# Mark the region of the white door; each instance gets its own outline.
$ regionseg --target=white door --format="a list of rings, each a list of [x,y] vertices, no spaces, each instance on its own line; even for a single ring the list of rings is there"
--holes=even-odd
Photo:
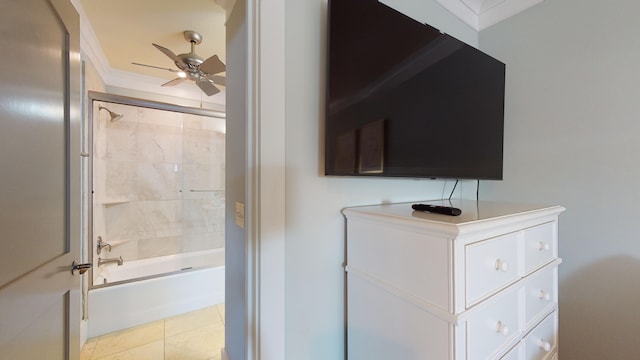
[[[80,275],[71,273],[72,262],[79,259],[80,213],[79,179],[80,152],[79,145],[80,92],[79,17],[68,0],[20,0],[16,1],[0,1],[0,359],[75,359],[79,358]]]

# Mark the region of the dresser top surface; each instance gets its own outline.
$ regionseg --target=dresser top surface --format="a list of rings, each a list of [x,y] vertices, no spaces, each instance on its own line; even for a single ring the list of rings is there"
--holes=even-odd
[[[419,221],[435,222],[453,225],[460,225],[480,222],[528,214],[548,214],[559,213],[565,210],[562,206],[553,206],[529,204],[523,204],[483,201],[467,200],[431,200],[429,201],[420,201],[403,203],[387,204],[368,206],[352,207],[344,209],[343,212],[348,219],[353,214],[359,214],[380,215]],[[462,210],[461,216],[453,216],[412,210],[412,204],[425,204],[456,207]]]

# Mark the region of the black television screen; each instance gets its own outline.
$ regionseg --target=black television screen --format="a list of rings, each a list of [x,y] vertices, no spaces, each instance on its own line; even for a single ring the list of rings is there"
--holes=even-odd
[[[416,21],[375,0],[329,0],[326,118],[325,125],[325,175],[480,179],[502,180],[503,148],[505,64],[466,44],[429,26]]]

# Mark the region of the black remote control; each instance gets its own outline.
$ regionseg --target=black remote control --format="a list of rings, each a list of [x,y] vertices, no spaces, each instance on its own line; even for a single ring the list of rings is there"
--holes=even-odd
[[[424,211],[428,212],[441,214],[453,216],[458,216],[462,213],[461,209],[453,207],[442,206],[425,204],[412,204],[412,208],[417,211]]]

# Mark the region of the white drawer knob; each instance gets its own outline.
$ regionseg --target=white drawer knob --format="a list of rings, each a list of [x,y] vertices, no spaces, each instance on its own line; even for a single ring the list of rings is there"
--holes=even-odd
[[[538,246],[539,251],[549,251],[550,249],[550,245],[541,241]]]
[[[507,262],[500,259],[497,259],[495,263],[495,269],[501,271],[505,272],[508,271],[508,264]]]
[[[540,290],[539,295],[539,299],[541,300],[550,301],[551,299],[551,294],[547,292],[543,291],[545,290]]]
[[[496,325],[496,332],[497,332],[505,336],[506,336],[509,334],[509,330],[508,326],[500,321],[498,321]]]
[[[539,339],[538,342],[538,346],[545,351],[548,352],[551,350],[551,344],[548,342],[542,339]]]

